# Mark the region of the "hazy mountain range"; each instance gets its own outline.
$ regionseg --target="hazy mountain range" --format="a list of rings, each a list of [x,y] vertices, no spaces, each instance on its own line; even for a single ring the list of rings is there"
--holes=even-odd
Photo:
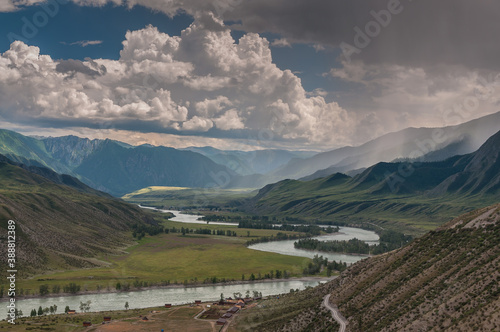
[[[286,180],[264,186],[256,196],[241,205],[249,212],[264,215],[285,215],[316,218],[320,217],[325,221],[371,222],[386,228],[403,228],[410,232],[420,232],[416,229],[426,224],[437,226],[441,223],[468,210],[481,207],[497,200],[500,193],[500,131],[491,137],[475,152],[466,155],[451,157],[443,161],[411,163],[401,161],[392,163],[380,162],[353,177],[339,173],[326,177],[308,181]]]
[[[97,189],[119,196],[148,186],[155,185],[193,187],[203,187],[216,182],[220,173],[236,176],[236,173],[200,154],[193,152],[164,147],[154,147],[146,145],[136,147],[124,143],[111,140],[93,140],[71,136],[37,139],[6,130],[0,130],[0,152],[11,159],[29,165],[44,166],[61,173],[65,173],[79,177],[83,182]]]
[[[13,160],[27,165],[47,167],[57,172],[72,175],[96,189],[120,196],[148,186],[212,187],[257,188],[284,179],[297,179],[310,180],[330,175],[339,172],[354,175],[379,162],[387,162],[418,157],[420,161],[442,161],[449,157],[473,152],[499,129],[500,112],[456,126],[433,129],[429,128],[409,128],[399,132],[388,134],[357,147],[346,147],[318,154],[312,152],[276,150],[240,151],[225,151],[207,147],[193,147],[181,150],[172,148],[147,145],[133,146],[118,141],[81,138],[73,136],[42,138],[29,137],[7,130],[0,130],[0,153]]]
[[[272,150],[268,149],[264,150],[247,151],[227,150],[221,150],[210,147],[190,147],[182,150],[187,150],[199,153],[209,158],[217,163],[227,167],[241,175],[266,174],[285,165],[293,159],[302,159],[310,157],[318,153],[313,151],[299,151],[277,150]]]
[[[318,154],[312,157],[303,160],[297,159],[291,161],[286,165],[270,174],[274,177],[283,179],[287,178],[296,179],[308,176],[309,180],[340,172],[347,172],[365,168],[380,162],[390,162],[399,159],[414,158],[419,157],[425,161],[439,161],[455,155],[463,155],[477,150],[486,140],[500,129],[500,112],[455,126],[451,126],[440,128],[408,128],[398,132],[390,133],[356,147],[346,147]],[[309,176],[316,172],[315,176]]]

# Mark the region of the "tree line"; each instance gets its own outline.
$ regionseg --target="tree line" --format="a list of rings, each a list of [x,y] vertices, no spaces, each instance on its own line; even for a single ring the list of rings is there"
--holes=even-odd
[[[167,234],[172,233],[181,233],[182,235],[191,234],[219,235],[224,236],[237,236],[237,233],[235,231],[220,229],[214,229],[202,228],[192,229],[185,227],[178,228],[174,227],[170,228],[167,228],[161,225],[135,225],[131,228],[133,228],[132,236],[138,240],[142,239],[146,234],[152,236],[163,233]]]
[[[347,263],[343,262],[335,262],[337,261],[328,262],[328,258],[321,256],[315,255],[312,260],[308,265],[303,271],[303,275],[315,275],[320,273],[325,267],[327,270],[327,276],[331,276],[333,270],[341,272],[347,268]]]
[[[284,216],[280,217],[274,216],[236,216],[224,215],[211,214],[200,217],[199,220],[211,222],[212,221],[231,222],[248,221],[268,223],[288,223],[290,222],[302,224],[307,224],[307,220],[299,217]],[[325,222],[325,224],[334,225],[334,222]]]
[[[320,235],[322,230],[327,233],[333,233],[339,231],[339,226],[333,226],[335,227],[330,226],[322,229],[320,226],[314,225],[296,225],[288,224],[276,225],[268,223],[252,221],[245,220],[247,221],[240,221],[238,227],[238,228],[259,229],[269,229],[287,231],[292,231],[306,233],[313,235]]]
[[[253,239],[250,240],[246,242],[246,245],[249,246],[254,244],[261,243],[276,241],[289,240],[294,240],[299,239],[305,237],[309,237],[310,235],[289,234],[278,232],[275,237],[274,235],[261,237]]]
[[[401,247],[412,240],[412,236],[390,230],[385,230],[380,233],[379,244],[370,245],[367,243],[356,238],[345,241],[340,241],[336,240],[330,241],[320,241],[316,239],[307,238],[305,239],[301,239],[294,243],[294,247],[296,248],[321,251],[326,252],[337,252],[363,254],[372,254],[374,255],[384,253]]]

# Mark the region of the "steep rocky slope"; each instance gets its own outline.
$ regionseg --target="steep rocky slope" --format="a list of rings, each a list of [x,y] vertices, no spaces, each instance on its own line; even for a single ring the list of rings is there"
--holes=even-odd
[[[302,293],[317,299],[312,305],[305,302],[302,311],[291,317],[281,314],[283,319],[275,331],[330,331],[331,327],[325,327],[324,319],[311,320],[311,311],[320,317],[324,317],[324,309],[319,305],[321,296],[331,293],[330,302],[338,306],[342,314],[348,321],[347,330],[359,332],[380,331],[500,331],[500,203],[461,216],[396,251],[362,260],[346,270],[337,278],[327,284]],[[280,317],[277,305],[270,305],[267,311],[275,314],[259,320],[258,328],[263,331],[270,330],[266,326]],[[295,294],[290,301],[293,302],[299,294]],[[281,305],[286,306],[287,297]]]

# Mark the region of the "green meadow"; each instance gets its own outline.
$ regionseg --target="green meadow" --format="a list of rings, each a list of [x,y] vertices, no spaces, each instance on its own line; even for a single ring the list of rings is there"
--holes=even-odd
[[[185,227],[193,228],[230,229],[237,232],[237,237],[210,235],[172,233],[144,237],[135,245],[127,249],[121,255],[107,255],[99,257],[101,261],[106,262],[107,266],[49,273],[36,276],[30,279],[19,281],[18,287],[27,290],[31,293],[38,292],[40,285],[49,285],[50,290],[55,285],[63,286],[71,283],[75,283],[81,286],[81,290],[114,290],[117,283],[133,285],[137,281],[157,284],[162,283],[200,283],[209,278],[242,280],[242,273],[247,281],[252,273],[257,277],[259,273],[263,275],[276,270],[286,270],[293,276],[300,276],[305,266],[309,263],[311,259],[264,252],[249,249],[244,245],[247,240],[258,237],[275,235],[280,231],[272,230],[240,229],[235,226],[223,225],[206,225],[188,224],[168,221],[163,224],[169,228],[174,227],[178,228]]]

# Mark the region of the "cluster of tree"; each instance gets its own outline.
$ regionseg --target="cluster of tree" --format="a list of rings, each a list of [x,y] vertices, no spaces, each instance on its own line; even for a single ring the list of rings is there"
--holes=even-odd
[[[315,255],[312,260],[308,265],[303,271],[303,275],[312,275],[319,274],[325,267],[327,270],[327,276],[331,276],[333,270],[341,272],[347,268],[347,264],[342,262],[335,262],[337,261],[328,262],[328,259],[321,256]]]
[[[240,216],[233,216],[219,215],[213,214],[211,215],[207,215],[199,218],[199,220],[210,222],[213,221],[225,222],[238,221],[242,219],[242,217]]]
[[[118,291],[129,291],[131,286],[130,285],[129,283],[123,283],[123,284],[119,282],[117,282],[115,286],[115,289]]]
[[[66,293],[70,293],[75,294],[79,292],[81,288],[81,286],[74,283],[70,283],[68,284],[63,286],[63,292]]]
[[[179,229],[175,227],[174,227],[170,229],[165,229],[165,233],[182,233],[182,235],[191,234],[202,234],[213,235],[232,236],[237,236],[236,232],[230,230],[202,229],[204,228],[195,229],[191,229],[182,227]]]
[[[257,298],[262,298],[262,292],[257,291],[253,290],[252,293],[254,299]],[[233,294],[233,298],[236,299],[241,299],[243,298],[243,294],[240,292],[234,292]],[[248,289],[245,293],[245,298],[250,298],[251,293]],[[222,292],[220,295],[220,300],[223,301],[225,300],[224,294]]]
[[[134,224],[133,226],[132,224],[133,234],[132,232],[133,237],[138,239],[139,240],[143,238],[146,234],[153,236],[164,232],[164,227],[161,225],[156,225],[138,224]]]
[[[385,230],[380,233],[380,239],[379,244],[370,245],[356,238],[345,241],[320,241],[316,239],[301,239],[294,243],[295,248],[323,251],[324,252],[338,252],[364,254],[381,254],[401,247],[412,240],[412,237],[395,231]]]
[[[139,240],[143,238],[147,233],[151,236],[163,233],[167,234],[172,233],[182,233],[182,235],[191,234],[221,235],[226,236],[237,236],[237,233],[235,231],[225,230],[213,230],[206,228],[202,228],[192,229],[185,227],[178,228],[174,227],[170,228],[165,228],[161,225],[155,226],[141,226],[137,228],[132,233],[133,237]],[[144,229],[148,229],[150,231],[144,231]]]
[[[327,274],[328,278],[330,275],[331,277],[332,271],[337,271],[341,272],[347,269],[347,264],[348,263],[339,261],[341,262],[332,261],[327,264]]]
[[[307,267],[303,270],[303,274],[306,275],[313,275],[318,274],[320,273],[323,266],[327,266],[328,262],[328,259],[321,256],[315,255],[311,262],[309,262]]]
[[[269,279],[280,279],[282,278],[287,279],[291,277],[290,272],[283,270],[283,271],[276,269],[277,270],[272,270],[268,273],[266,273],[263,275],[260,274],[262,273],[258,273],[257,276],[252,273],[249,277],[248,280],[252,281],[256,280]],[[242,276],[242,280],[246,280],[244,273]]]
[[[247,246],[252,245],[258,243],[287,240],[294,240],[299,239],[305,237],[310,237],[310,235],[300,236],[302,235],[296,234],[286,234],[281,232],[277,232],[276,236],[272,235],[271,236],[263,237],[258,238],[247,241],[246,244]]]
[[[332,227],[331,225],[325,228],[324,229],[325,232],[329,234],[334,233],[338,233],[340,229],[339,226],[336,226]]]
[[[44,296],[50,293],[56,294],[60,293],[61,289],[61,285],[53,285],[51,289],[48,284],[43,284],[39,286],[39,294],[40,296]],[[68,284],[63,286],[63,292],[66,293],[70,293],[75,294],[79,292],[81,288],[80,285],[78,285],[74,283],[70,283]]]
[[[262,274],[260,272],[257,274],[251,273],[248,277],[243,274],[241,280],[246,281],[244,280],[252,281],[268,279],[283,279],[281,278],[287,279],[291,277],[291,273],[288,271],[275,269],[277,270],[272,270],[268,273]],[[202,282],[205,284],[216,283],[220,283],[233,282],[236,280],[232,279],[220,278],[213,276],[215,277],[207,278]]]
[[[310,250],[314,250],[326,252],[340,252],[347,253],[370,254],[370,246],[366,243],[362,241],[355,238],[347,241],[322,241],[315,239],[308,238],[306,239],[301,239],[294,243],[294,247],[297,248]]]
[[[90,307],[92,302],[90,301],[92,300],[89,300],[85,302],[80,302],[80,310],[81,312],[85,312],[85,313],[89,311],[90,311]]]
[[[36,309],[32,309],[30,313],[31,318],[32,317],[46,315],[49,313],[51,314],[55,314],[57,311],[57,305],[54,304],[53,306],[42,308],[42,306],[39,306],[38,311]],[[19,314],[22,315],[22,313]]]
[[[305,224],[306,220],[301,218],[285,216],[280,218],[275,216],[243,216],[245,217],[239,216],[233,216],[212,214],[211,215],[207,215],[200,218],[199,220],[208,221],[208,222],[213,221],[220,221],[224,222],[225,221],[229,222],[242,221],[249,221],[267,223],[285,223],[289,222]]]
[[[319,235],[322,229],[316,225],[296,225],[288,224],[276,225],[268,223],[262,222],[250,221],[246,220],[239,222],[238,228],[257,229],[269,229],[287,231],[292,231],[306,233],[312,236]],[[329,226],[323,230],[328,233],[338,232],[339,228],[338,227],[334,227]]]
[[[210,214],[212,215],[207,215],[200,218],[199,220],[208,221],[208,222],[212,221],[231,222],[240,221],[244,219],[247,221],[252,220],[252,221],[256,221],[261,220],[266,222],[273,221],[277,221],[279,220],[275,217],[261,216],[253,216],[249,217],[222,215]]]

